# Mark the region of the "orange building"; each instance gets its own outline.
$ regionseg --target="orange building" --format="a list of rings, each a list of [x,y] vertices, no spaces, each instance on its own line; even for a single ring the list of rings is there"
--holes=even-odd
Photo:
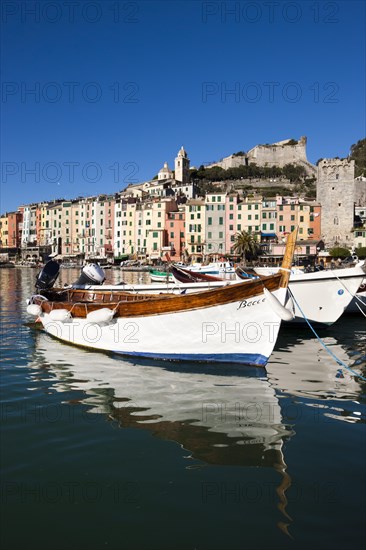
[[[167,212],[166,217],[165,226],[167,238],[167,245],[163,248],[162,253],[165,250],[173,261],[179,261],[183,259],[183,257],[185,246],[185,210],[184,207],[177,211]]]

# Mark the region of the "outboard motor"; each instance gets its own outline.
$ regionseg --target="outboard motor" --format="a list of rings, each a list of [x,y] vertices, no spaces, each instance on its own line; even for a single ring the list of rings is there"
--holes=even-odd
[[[82,270],[80,277],[78,279],[72,286],[93,285],[101,285],[105,280],[105,273],[103,269],[97,264],[87,264]]]
[[[47,290],[51,288],[54,284],[57,278],[59,273],[60,267],[59,263],[53,260],[49,260],[45,265],[38,275],[36,281],[35,285],[37,289],[42,290]]]

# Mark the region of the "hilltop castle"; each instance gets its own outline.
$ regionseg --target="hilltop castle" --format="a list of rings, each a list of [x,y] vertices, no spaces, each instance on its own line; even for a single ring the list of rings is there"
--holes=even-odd
[[[316,176],[316,167],[307,160],[306,151],[307,138],[303,135],[298,141],[291,139],[280,141],[272,144],[258,145],[251,149],[246,153],[243,152],[231,155],[218,162],[208,165],[207,168],[215,166],[219,166],[225,169],[236,167],[243,165],[255,164],[258,166],[276,166],[282,168],[287,164],[296,164],[304,167],[308,176]]]

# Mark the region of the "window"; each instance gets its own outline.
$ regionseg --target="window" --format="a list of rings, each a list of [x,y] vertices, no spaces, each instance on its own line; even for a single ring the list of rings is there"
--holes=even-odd
[[[153,238],[158,238],[158,232],[153,232]]]
[[[270,230],[272,230],[273,232],[274,228],[274,224],[272,224],[274,223],[270,224]]]
[[[174,232],[170,232],[170,238],[174,238]]]
[[[219,232],[219,238],[222,239],[223,237],[223,232]]]
[[[294,221],[295,220],[295,216],[293,215],[291,215],[291,221]]]
[[[304,216],[300,216],[300,222],[304,222]]]
[[[265,212],[264,211],[262,215],[263,219],[266,219],[267,217],[267,213]]]
[[[219,225],[223,225],[224,221],[223,223],[223,217],[220,217],[219,220]]]
[[[237,226],[237,230],[240,231],[241,229],[241,224],[238,224]]]
[[[232,231],[233,231],[233,225],[229,225],[229,230]]]
[[[230,214],[229,217],[230,220],[233,220],[233,214]]]
[[[265,231],[267,228],[267,224],[262,224],[263,231]]]
[[[252,215],[250,215],[252,214],[248,215],[248,220],[251,220],[252,219]]]

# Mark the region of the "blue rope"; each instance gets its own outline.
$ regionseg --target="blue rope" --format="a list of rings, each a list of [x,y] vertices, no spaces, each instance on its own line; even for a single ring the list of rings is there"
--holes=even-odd
[[[366,377],[359,374],[346,364],[333,353],[323,341],[317,333],[305,315],[292,292],[288,286],[288,290],[292,297],[295,303],[302,315],[309,327],[316,337],[325,350],[334,358],[337,363],[345,368],[351,372],[354,376],[366,381]]]

